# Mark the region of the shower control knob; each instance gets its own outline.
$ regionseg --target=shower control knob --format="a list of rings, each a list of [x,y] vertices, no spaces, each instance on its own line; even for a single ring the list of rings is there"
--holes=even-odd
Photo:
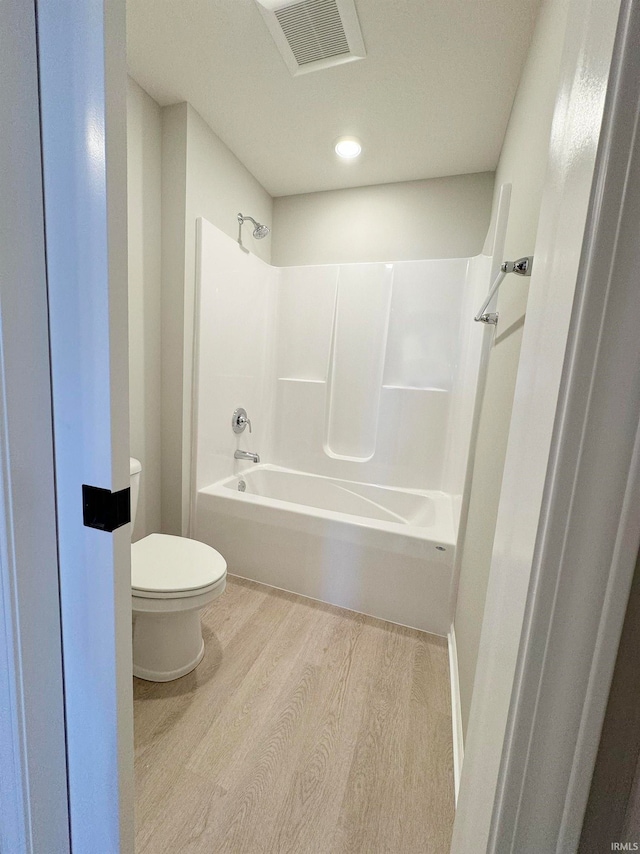
[[[250,433],[252,432],[251,422],[247,415],[245,408],[239,407],[234,412],[232,418],[232,428],[235,434],[239,434],[243,432],[248,425]]]

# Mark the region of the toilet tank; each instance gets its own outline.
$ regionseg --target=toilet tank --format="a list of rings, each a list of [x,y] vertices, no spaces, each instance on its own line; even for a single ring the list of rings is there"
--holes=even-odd
[[[131,529],[133,530],[135,523],[136,514],[139,494],[139,490],[141,467],[141,462],[134,458],[130,458],[130,485],[131,493],[130,497],[131,507]]]

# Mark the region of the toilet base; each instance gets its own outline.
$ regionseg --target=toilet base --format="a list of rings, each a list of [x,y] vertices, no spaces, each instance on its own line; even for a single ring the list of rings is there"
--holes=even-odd
[[[133,629],[133,675],[141,679],[154,682],[165,682],[177,679],[192,671],[200,662],[204,655],[204,643],[201,629],[200,610],[165,613],[134,612]]]
[[[202,641],[201,649],[195,659],[176,671],[166,672],[162,672],[147,670],[138,666],[134,662],[133,669],[133,675],[138,678],[146,681],[157,682],[168,682],[180,678],[195,669],[202,659],[204,655],[204,641]]]

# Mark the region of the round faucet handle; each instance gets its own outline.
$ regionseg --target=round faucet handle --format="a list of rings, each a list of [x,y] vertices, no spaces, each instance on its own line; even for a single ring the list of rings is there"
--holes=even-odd
[[[246,410],[240,406],[234,412],[232,418],[232,428],[234,432],[238,434],[243,432],[247,425],[248,425],[250,433],[252,432],[251,420],[248,418]]]

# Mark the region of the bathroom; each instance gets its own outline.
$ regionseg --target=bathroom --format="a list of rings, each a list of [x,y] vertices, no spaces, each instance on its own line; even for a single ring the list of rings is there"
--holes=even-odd
[[[566,0],[514,0],[459,9],[411,0],[398,11],[379,1],[338,4],[344,17],[359,24],[362,42],[350,61],[292,74],[270,31],[273,3],[254,0],[180,5],[128,0],[127,133],[129,280],[130,453],[141,465],[133,541],[138,544],[154,533],[192,538],[220,552],[227,565],[226,583],[200,613],[205,656],[181,678],[134,680],[137,851],[448,852],[469,721],[497,512],[528,294],[528,276],[509,275],[487,310],[499,313],[499,325],[473,321],[504,261],[533,256],[568,13]],[[341,137],[357,138],[360,155],[341,161],[334,148]]]

